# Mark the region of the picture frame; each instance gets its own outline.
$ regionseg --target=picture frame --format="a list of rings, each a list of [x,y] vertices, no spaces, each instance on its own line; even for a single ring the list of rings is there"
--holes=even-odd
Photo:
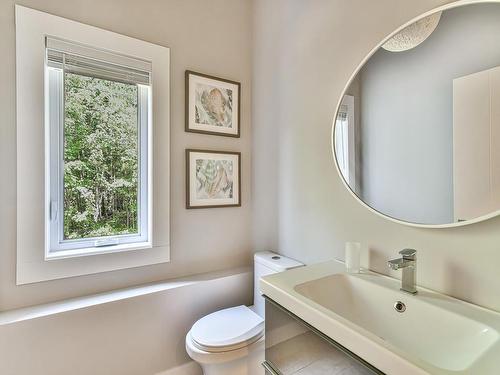
[[[187,70],[185,71],[185,131],[188,132],[240,138],[240,114],[241,92],[241,84],[235,81]]]
[[[237,207],[241,207],[241,152],[235,152],[206,150],[194,149],[186,149],[186,209],[206,208]]]

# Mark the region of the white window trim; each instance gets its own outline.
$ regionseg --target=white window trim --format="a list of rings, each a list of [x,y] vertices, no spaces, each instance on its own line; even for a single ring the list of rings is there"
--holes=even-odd
[[[354,113],[355,109],[354,96],[350,95],[344,95],[341,105],[347,107],[347,117],[348,121],[347,134],[347,163],[348,175],[344,177],[349,186],[354,190],[356,186],[356,153],[355,130],[355,115]]]
[[[169,210],[170,206],[169,159],[170,134],[169,129],[169,49],[167,48],[20,6],[16,5],[16,68],[17,96],[17,285],[22,284],[160,263],[170,261]],[[122,248],[95,249],[92,253],[81,254],[77,252],[62,254],[48,260],[46,252],[46,218],[45,153],[44,98],[45,36],[51,36],[151,62],[153,68],[151,89],[153,98],[149,113],[152,125],[148,148],[152,159],[148,164],[149,176],[155,176],[148,185],[149,195],[154,202],[149,211],[152,225],[149,226],[151,242],[134,246],[123,244]]]

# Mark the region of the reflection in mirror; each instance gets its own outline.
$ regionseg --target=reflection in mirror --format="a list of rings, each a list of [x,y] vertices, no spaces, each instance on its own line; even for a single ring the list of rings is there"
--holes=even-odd
[[[447,224],[475,219],[500,210],[500,4],[481,3],[451,8],[443,11],[430,32],[424,27],[409,27],[394,36],[408,44],[394,53],[381,47],[364,64],[347,88],[337,113],[333,142],[339,170],[352,191],[368,205],[383,214],[407,222],[423,224]],[[411,46],[411,38],[420,39]]]

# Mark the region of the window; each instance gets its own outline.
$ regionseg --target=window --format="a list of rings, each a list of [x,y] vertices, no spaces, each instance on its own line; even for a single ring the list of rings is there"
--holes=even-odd
[[[48,236],[46,258],[104,252],[150,246],[149,219],[150,198],[148,192],[149,179],[148,166],[149,105],[151,101],[150,78],[150,63],[53,38],[46,37],[46,70],[47,92],[45,109],[48,132],[47,151],[47,210]]]
[[[170,262],[170,54],[168,48],[24,7],[16,5],[16,49],[17,187],[17,242],[16,284],[22,284]]]
[[[348,185],[353,189],[355,189],[355,141],[354,104],[354,97],[349,95],[345,95],[339,109],[336,120],[335,127],[335,153],[339,169]]]

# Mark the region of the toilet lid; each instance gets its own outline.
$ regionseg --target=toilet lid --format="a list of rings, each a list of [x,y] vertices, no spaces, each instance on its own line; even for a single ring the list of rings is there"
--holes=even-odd
[[[197,321],[193,326],[191,330],[191,335],[194,345],[201,350],[211,352],[220,352],[234,350],[251,344],[259,339],[264,334],[264,319],[244,305],[213,312]]]

